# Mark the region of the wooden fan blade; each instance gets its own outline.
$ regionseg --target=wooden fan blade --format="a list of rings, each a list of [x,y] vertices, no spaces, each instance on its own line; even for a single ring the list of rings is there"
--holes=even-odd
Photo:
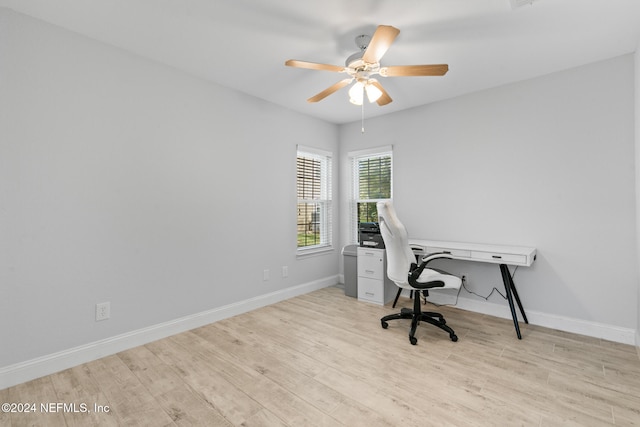
[[[353,80],[350,78],[341,81],[333,85],[312,97],[306,100],[311,103],[313,102],[317,102],[323,99],[349,84]]]
[[[441,76],[447,73],[448,69],[448,64],[434,64],[432,65],[415,65],[382,67],[380,70],[380,75],[389,77],[396,76]]]
[[[389,48],[399,33],[401,31],[396,28],[391,26],[380,25],[377,28],[368,45],[362,58],[365,63],[378,63]]]
[[[380,90],[382,94],[378,99],[377,101],[376,101],[379,106],[383,106],[388,104],[393,101],[381,84],[376,80],[371,80],[370,83]]]
[[[322,70],[334,72],[343,72],[346,68],[334,65],[317,63],[295,60],[287,60],[285,63],[286,66],[318,70]]]

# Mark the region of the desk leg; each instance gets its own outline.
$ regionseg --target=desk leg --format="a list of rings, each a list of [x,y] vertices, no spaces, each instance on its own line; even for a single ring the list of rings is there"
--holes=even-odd
[[[518,339],[521,339],[521,335],[516,312],[513,300],[513,296],[515,296],[516,301],[525,322],[528,323],[528,321],[516,289],[511,275],[509,271],[508,266],[504,264],[500,264],[500,268],[506,293],[514,324]]]
[[[510,276],[509,271],[507,268],[507,273],[508,275],[513,296],[515,297],[517,303],[524,321],[527,325],[529,323],[524,310],[520,299],[511,275]]]

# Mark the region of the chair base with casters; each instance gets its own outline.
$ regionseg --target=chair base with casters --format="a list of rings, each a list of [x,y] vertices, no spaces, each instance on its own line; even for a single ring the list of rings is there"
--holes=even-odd
[[[421,310],[420,292],[416,290],[414,293],[412,290],[414,309],[402,308],[400,313],[397,313],[385,316],[381,318],[381,322],[382,328],[387,329],[388,327],[388,321],[399,319],[411,319],[411,324],[409,332],[409,340],[412,345],[417,345],[417,338],[415,338],[415,334],[417,327],[421,321],[429,323],[449,333],[450,339],[455,343],[458,339],[458,338],[453,329],[446,325],[446,321],[442,314],[434,312],[425,312]],[[428,291],[422,291],[426,293]]]

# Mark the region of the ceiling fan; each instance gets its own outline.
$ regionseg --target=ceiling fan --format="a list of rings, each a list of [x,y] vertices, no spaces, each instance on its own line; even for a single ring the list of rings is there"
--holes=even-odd
[[[448,72],[448,64],[389,66],[381,67],[380,61],[395,39],[400,31],[392,26],[379,25],[372,36],[362,35],[355,38],[360,51],[348,57],[345,63],[345,67],[334,65],[317,63],[295,60],[287,60],[284,65],[293,67],[328,71],[348,74],[349,76],[308,99],[307,102],[318,102],[354,81],[356,82],[349,91],[350,102],[356,105],[362,105],[365,91],[369,101],[381,106],[391,103],[392,99],[380,83],[373,76],[378,75],[385,77],[416,76],[442,76]]]

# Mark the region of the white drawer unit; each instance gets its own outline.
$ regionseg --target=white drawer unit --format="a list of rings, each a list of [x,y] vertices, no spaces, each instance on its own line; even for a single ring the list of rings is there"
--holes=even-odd
[[[357,274],[358,300],[369,302],[382,305],[392,300],[397,292],[397,285],[387,278],[386,271],[385,249],[374,249],[360,246],[357,250]]]
[[[467,250],[455,249],[450,248],[434,247],[425,247],[424,254],[442,253],[449,254],[456,258],[471,258],[471,251]]]
[[[516,254],[502,253],[479,251],[471,251],[471,258],[475,260],[480,260],[493,263],[497,263],[515,265],[527,265],[527,256],[524,254]]]

